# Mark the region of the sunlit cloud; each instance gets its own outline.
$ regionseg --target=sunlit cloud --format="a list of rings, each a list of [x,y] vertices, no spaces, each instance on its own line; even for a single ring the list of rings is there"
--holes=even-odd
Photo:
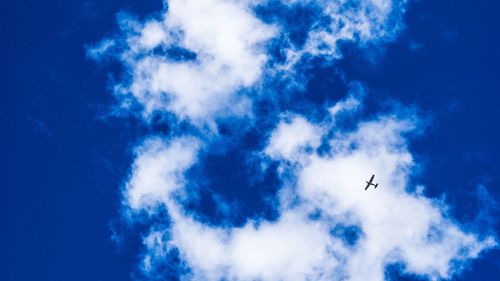
[[[268,115],[256,116],[254,103],[288,94],[276,91],[271,85],[281,77],[295,75],[297,68],[315,58],[330,62],[342,57],[340,45],[345,41],[357,46],[376,45],[395,39],[404,26],[402,19],[407,1],[372,0],[356,1],[316,1],[170,0],[161,16],[141,21],[125,15],[120,20],[121,33],[89,49],[89,56],[97,60],[113,57],[122,63],[126,70],[123,80],[114,86],[114,92],[126,110],[132,112],[138,105],[141,118],[147,123],[154,114],[173,115],[176,122],[187,122],[192,130],[176,128],[168,137],[148,136],[135,149],[135,159],[123,190],[123,204],[130,221],[140,220],[150,228],[143,238],[144,250],[140,267],[144,274],[151,277],[162,273],[159,269],[175,256],[180,260],[174,267],[176,277],[194,280],[384,280],[386,266],[401,264],[404,272],[430,279],[448,278],[460,272],[468,260],[476,258],[484,251],[497,246],[494,237],[467,229],[448,215],[446,202],[425,196],[425,188],[413,186],[409,179],[417,165],[408,146],[412,133],[422,130],[418,115],[402,106],[370,118],[360,116],[366,94],[361,82],[351,82],[351,89],[342,100],[328,101],[322,117],[284,110],[277,106],[269,109]],[[277,218],[248,217],[243,224],[212,224],[202,220],[186,206],[195,195],[197,178],[188,172],[194,167],[206,165],[202,156],[227,144],[218,132],[221,121],[237,120],[231,128],[236,136],[249,128],[259,128],[262,119],[273,126],[257,136],[261,145],[252,152],[253,161],[261,164],[262,171],[276,168],[279,189],[272,204],[277,213]],[[301,44],[292,41],[294,31],[284,19],[283,13],[300,9],[310,9],[316,16],[301,28],[305,38]],[[378,189],[364,191],[364,183],[373,174],[377,175]],[[293,82],[306,86],[307,79],[297,78]],[[352,125],[344,128],[338,120],[346,120]]]

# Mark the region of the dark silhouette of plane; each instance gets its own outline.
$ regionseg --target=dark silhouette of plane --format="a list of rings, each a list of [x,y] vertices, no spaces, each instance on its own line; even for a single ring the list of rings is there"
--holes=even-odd
[[[375,176],[376,175],[372,175],[372,176],[369,181],[366,181],[367,185],[365,189],[366,191],[370,186],[374,186],[374,188],[377,188],[378,184],[379,183],[375,184],[374,185],[373,180]]]

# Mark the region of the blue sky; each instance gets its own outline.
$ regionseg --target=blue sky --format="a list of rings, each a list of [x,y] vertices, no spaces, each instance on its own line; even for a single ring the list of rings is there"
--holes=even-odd
[[[359,30],[357,35],[325,47],[304,39],[325,23],[313,15],[329,16],[320,5],[292,6],[289,10],[278,0],[244,10],[250,21],[241,25],[249,38],[242,52],[236,44],[234,56],[217,50],[233,44],[192,36],[204,44],[177,43],[178,37],[163,34],[148,41],[142,34],[147,23],[163,17],[178,19],[161,28],[176,28],[190,35],[186,26],[202,19],[174,13],[171,16],[161,1],[4,1],[1,19],[1,126],[0,218],[4,224],[0,232],[0,280],[177,280],[182,277],[202,280],[257,278],[293,280],[279,269],[283,263],[263,266],[246,255],[245,246],[272,245],[276,235],[286,241],[304,241],[304,253],[323,253],[323,241],[339,253],[348,271],[338,270],[329,254],[318,261],[317,255],[283,260],[280,249],[265,254],[298,268],[293,277],[319,279],[361,275],[362,269],[376,263],[360,250],[373,246],[370,238],[385,234],[384,229],[369,230],[373,222],[364,210],[383,210],[377,202],[400,195],[432,218],[425,228],[438,230],[437,252],[465,250],[451,258],[438,256],[429,263],[453,265],[448,269],[419,266],[428,256],[413,249],[419,244],[403,242],[394,246],[402,252],[383,264],[383,277],[389,280],[421,280],[440,271],[456,272],[452,280],[495,280],[500,268],[500,252],[485,241],[500,231],[497,221],[500,127],[496,116],[499,101],[498,4],[493,1],[393,1],[407,8],[382,16],[381,28],[364,38]],[[187,102],[166,102],[151,85],[130,75],[144,57],[164,57],[178,63],[167,65],[166,78],[158,83],[178,98],[193,95]],[[351,170],[361,186],[372,171],[384,182],[371,198],[351,188]],[[196,61],[202,66],[200,72],[188,68],[187,80],[179,76],[174,84],[167,68]],[[214,245],[224,251],[210,258],[197,256],[197,250],[208,251],[188,237],[213,237],[200,242],[201,245]],[[314,180],[333,170],[333,177],[324,176],[329,186],[338,186],[336,194]],[[328,225],[332,239],[322,236],[305,240],[311,230],[321,234]],[[196,90],[185,85],[204,85],[207,100],[199,100]],[[105,42],[115,42],[106,53],[97,51]],[[350,207],[331,208],[317,202],[332,202]],[[133,92],[131,82],[141,82],[144,89]],[[335,248],[332,240],[356,246]],[[338,103],[352,99],[359,107]],[[330,114],[335,103],[344,111]],[[429,216],[394,218],[425,220]],[[408,231],[421,232],[409,222]],[[211,72],[221,64],[228,70]],[[290,50],[299,61],[284,55]],[[362,268],[356,259],[367,258]],[[363,159],[371,151],[383,151]],[[471,248],[481,249],[476,258]],[[363,160],[371,163],[365,172]],[[457,230],[456,237],[444,234]],[[309,271],[314,266],[322,273]],[[156,74],[146,71],[146,78]],[[426,189],[419,195],[419,185]]]

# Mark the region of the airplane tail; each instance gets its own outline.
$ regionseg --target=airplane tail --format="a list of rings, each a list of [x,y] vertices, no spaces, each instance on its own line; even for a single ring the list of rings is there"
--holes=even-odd
[[[378,184],[378,183],[374,185],[374,188],[377,188]]]

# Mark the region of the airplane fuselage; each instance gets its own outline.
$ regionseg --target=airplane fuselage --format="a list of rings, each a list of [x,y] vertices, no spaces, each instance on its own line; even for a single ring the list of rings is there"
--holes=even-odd
[[[375,184],[374,185],[373,180],[375,176],[375,175],[372,175],[372,176],[369,181],[366,181],[367,185],[365,188],[366,191],[370,186],[374,186],[374,188],[377,188],[378,184],[379,183]]]

